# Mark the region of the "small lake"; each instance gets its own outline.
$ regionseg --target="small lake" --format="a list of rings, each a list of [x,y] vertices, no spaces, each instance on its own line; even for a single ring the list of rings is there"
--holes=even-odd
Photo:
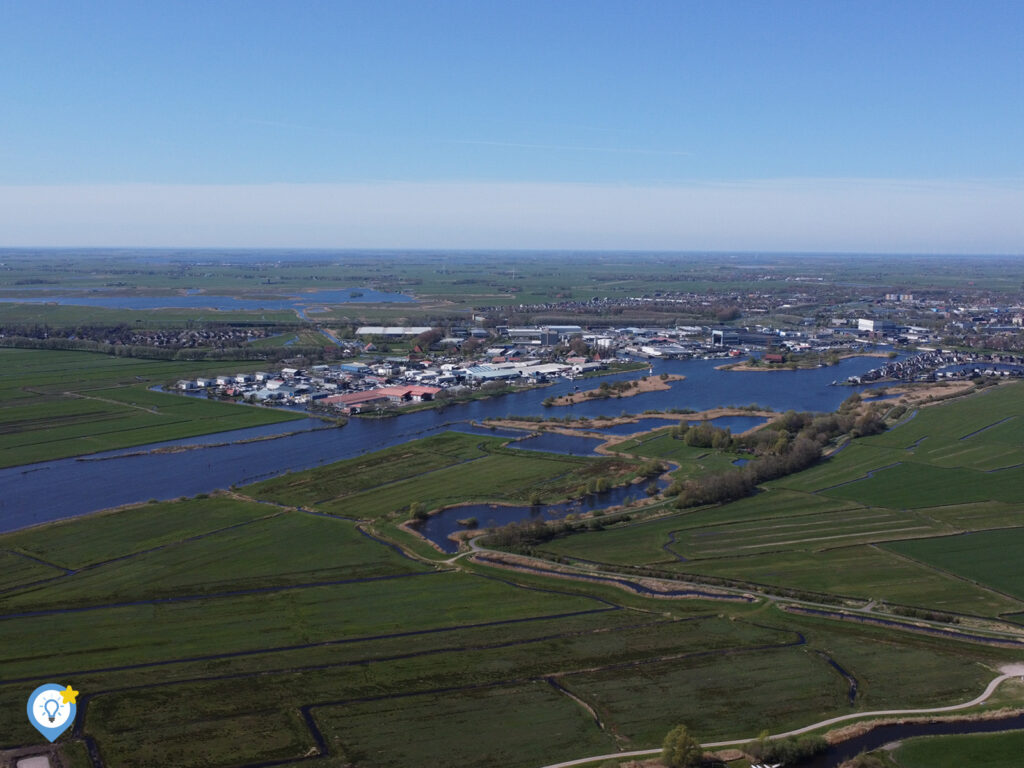
[[[447,537],[458,531],[472,530],[457,521],[472,518],[477,519],[477,528],[499,527],[515,522],[527,521],[532,519],[549,520],[561,519],[570,514],[580,514],[619,505],[630,500],[637,501],[647,496],[645,490],[650,481],[613,488],[601,493],[590,494],[580,499],[555,504],[531,506],[512,506],[482,503],[453,506],[432,515],[417,528],[420,533],[447,553],[458,552],[458,544]],[[660,490],[666,487],[667,483],[659,479],[657,483]]]
[[[58,295],[19,297],[0,297],[0,302],[13,303],[53,303],[61,305],[88,306],[133,310],[147,310],[173,308],[229,310],[264,310],[268,311],[295,310],[303,311],[307,308],[313,306],[348,303],[402,303],[416,301],[412,297],[402,294],[379,292],[368,289],[343,289],[291,294],[287,291],[275,294],[270,298],[211,295],[188,292],[184,295],[153,296],[79,295],[62,294]]]

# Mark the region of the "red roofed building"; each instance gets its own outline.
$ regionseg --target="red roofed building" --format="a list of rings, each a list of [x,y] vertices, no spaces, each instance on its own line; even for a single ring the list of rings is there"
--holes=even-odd
[[[392,402],[400,403],[405,402],[417,402],[433,400],[437,393],[441,391],[441,388],[422,385],[396,385],[394,386],[382,387],[371,391],[386,396]]]
[[[347,413],[357,413],[375,405],[390,402],[389,398],[385,395],[380,394],[378,390],[368,390],[370,391],[348,393],[340,395],[330,396],[319,401],[322,404],[337,407]]]

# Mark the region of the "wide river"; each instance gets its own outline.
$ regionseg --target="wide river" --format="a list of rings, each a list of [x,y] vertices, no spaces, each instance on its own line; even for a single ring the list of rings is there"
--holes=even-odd
[[[599,386],[599,382],[638,378],[643,371],[556,384],[535,390],[379,420],[354,418],[343,428],[309,429],[316,424],[307,421],[175,441],[176,445],[207,445],[174,453],[145,453],[168,442],[70,459],[0,469],[0,532],[140,501],[190,496],[338,461],[448,429],[473,430],[467,422],[511,415],[563,416],[615,416],[652,409],[686,408],[699,411],[721,406],[757,404],[779,410],[832,411],[857,388],[829,385],[882,364],[882,359],[857,356],[825,369],[771,372],[731,372],[714,370],[724,360],[653,361],[654,375],[664,372],[686,376],[685,380],[673,383],[670,389],[619,399],[595,400],[568,407],[545,408],[541,403],[547,397]],[[295,432],[275,439],[238,443],[230,442],[279,431]]]

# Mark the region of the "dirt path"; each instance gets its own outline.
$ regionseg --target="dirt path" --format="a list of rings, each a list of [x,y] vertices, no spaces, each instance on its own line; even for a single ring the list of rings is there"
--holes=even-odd
[[[900,709],[853,713],[823,720],[801,728],[770,736],[771,739],[780,739],[798,735],[850,720],[869,717],[892,716],[923,715],[951,712],[967,709],[982,703],[990,697],[1003,681],[1016,677],[1024,677],[1024,664],[1007,664],[1000,668],[1002,674],[993,679],[979,696],[967,702],[948,706],[922,709]],[[636,757],[647,757],[661,754],[661,749],[652,749],[613,753],[567,761],[549,765],[542,768],[570,768],[600,761]],[[701,744],[705,748],[727,747],[745,744],[756,737]]]
[[[150,407],[141,406],[133,403],[106,398],[91,395],[87,395],[77,392],[66,391],[61,395],[75,399],[84,399],[97,401],[135,409],[141,410],[154,415],[165,415],[160,413],[156,406]]]

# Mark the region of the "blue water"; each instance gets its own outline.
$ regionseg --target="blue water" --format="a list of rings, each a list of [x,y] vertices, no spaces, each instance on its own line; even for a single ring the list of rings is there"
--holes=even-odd
[[[599,432],[603,434],[616,435],[626,435],[639,432],[643,432],[662,427],[679,425],[680,421],[676,419],[656,418],[643,418],[639,421],[619,424],[611,426],[603,427],[578,426],[574,424],[567,424],[565,426]]]
[[[453,428],[468,429],[467,422],[518,414],[544,416],[561,415],[568,411],[542,406],[543,399],[573,391],[574,382],[564,381],[550,386],[511,395],[446,406],[443,410],[424,410],[388,419],[353,419],[341,429],[311,430],[277,439],[236,445],[222,445],[175,453],[122,456],[103,461],[60,460],[0,469],[0,532],[153,498],[167,499],[198,494],[338,461]],[[654,361],[654,371],[686,375],[686,380],[673,383],[669,390],[646,393],[617,401],[588,402],[566,407],[574,415],[616,414],[616,406],[627,405],[635,410],[681,408],[698,410],[756,402],[779,411],[794,410],[832,411],[852,393],[869,387],[828,386],[833,381],[862,373],[877,365],[877,358],[849,358],[830,368],[774,373],[745,373],[713,370],[720,360]],[[205,440],[224,442],[239,439],[231,432],[174,442],[181,444],[198,444]],[[608,376],[612,381],[639,377],[635,372]],[[143,452],[150,446],[136,446],[121,453]]]
[[[754,428],[767,422],[766,418],[755,416],[722,416],[708,421],[708,423],[714,427],[721,429],[729,429],[734,434],[738,434]],[[701,422],[695,422],[691,421],[690,424],[698,424]]]
[[[62,295],[31,297],[0,297],[0,302],[17,303],[54,303],[64,305],[91,306],[133,310],[146,310],[166,308],[183,308],[229,310],[302,310],[307,307],[328,304],[353,303],[399,303],[416,301],[411,297],[401,294],[379,292],[369,289],[341,289],[292,294],[282,292],[287,298],[236,297],[217,295],[196,294],[190,291],[183,295],[161,296],[120,296]],[[362,292],[362,296],[352,296],[353,291]]]
[[[418,527],[419,532],[445,552],[454,553],[458,548],[457,543],[448,537],[453,533],[468,529],[457,521],[476,517],[479,529],[500,526],[532,519],[560,519],[570,514],[579,514],[618,505],[629,500],[638,501],[646,497],[645,487],[650,483],[644,482],[609,489],[601,493],[588,495],[580,499],[555,504],[531,506],[512,506],[493,504],[469,504],[450,507],[432,515]],[[656,482],[660,490],[668,484],[659,478]]]

